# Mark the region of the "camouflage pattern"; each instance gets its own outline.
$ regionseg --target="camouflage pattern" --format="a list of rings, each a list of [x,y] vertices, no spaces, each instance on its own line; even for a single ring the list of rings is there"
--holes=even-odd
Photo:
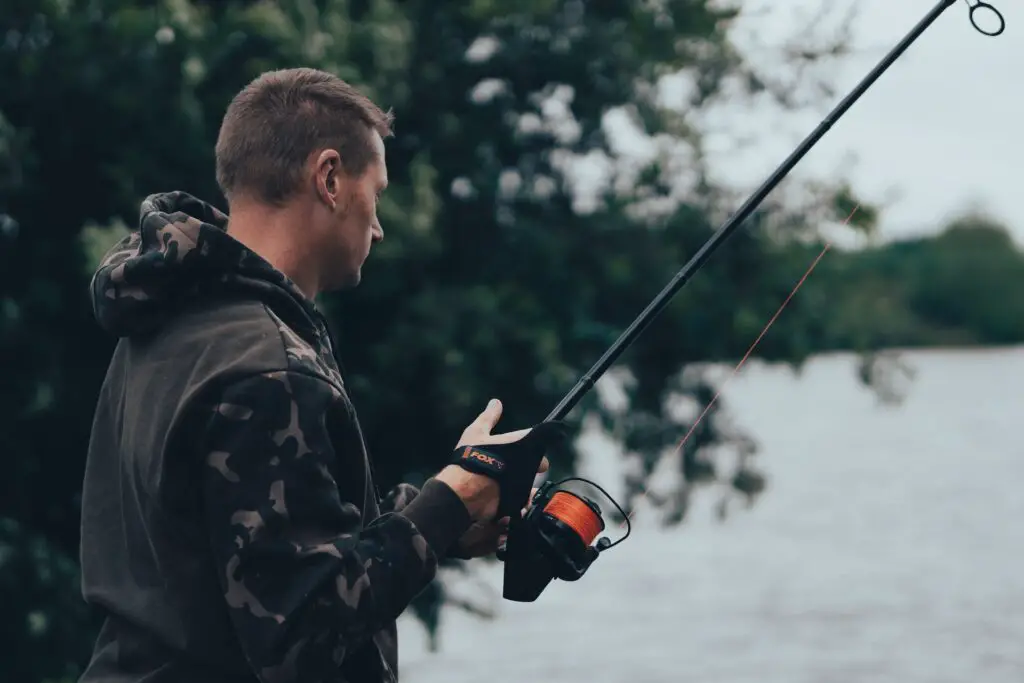
[[[83,595],[119,617],[104,628],[84,681],[257,680],[263,683],[334,681],[388,682],[397,680],[396,618],[435,576],[440,556],[469,525],[468,513],[453,493],[401,484],[379,501],[361,433],[323,316],[289,279],[226,233],[227,215],[189,195],[179,192],[150,196],[143,202],[139,227],[105,254],[91,282],[95,317],[103,329],[120,339],[98,405],[83,494]],[[201,528],[202,547],[191,555],[180,539],[193,536]],[[133,650],[133,672],[121,671],[119,650]]]
[[[299,372],[269,372],[236,383],[221,395],[203,438],[207,467],[204,483],[204,504],[211,528],[212,546],[231,616],[247,659],[265,683],[319,679],[325,669],[342,669],[344,657],[397,617],[434,576],[438,560],[411,521],[391,511],[363,527],[360,508],[340,498],[334,472],[337,466],[323,416],[331,416],[337,401],[334,388],[327,381]],[[395,506],[405,508],[413,491],[403,487],[391,494]]]
[[[248,290],[296,308],[304,315],[290,315],[286,325],[278,319],[294,359],[315,373],[323,368],[316,361],[317,353],[314,348],[334,352],[322,315],[312,301],[305,297],[291,280],[255,253],[227,234],[228,215],[183,191],[149,195],[142,203],[139,227],[111,248],[101,261],[91,281],[94,314],[102,328],[118,336],[153,331],[173,313],[176,306],[214,292],[229,290]],[[294,339],[296,334],[309,339]]]

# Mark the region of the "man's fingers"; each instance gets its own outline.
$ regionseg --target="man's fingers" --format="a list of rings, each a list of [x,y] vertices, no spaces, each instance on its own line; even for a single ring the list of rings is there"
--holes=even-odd
[[[500,418],[503,407],[499,399],[494,398],[489,401],[486,407],[477,418],[472,426],[482,429],[485,434],[489,434]]]
[[[527,503],[527,507],[522,508],[521,512],[521,516],[525,516],[526,513],[530,504],[532,504],[533,500],[537,494],[538,488],[535,487],[531,489],[530,496]]]
[[[499,399],[491,399],[486,407],[464,431],[457,447],[469,444],[484,446],[490,444],[506,444],[518,441],[527,436],[533,429],[532,427],[499,434],[491,434],[502,414],[503,407]],[[538,474],[547,472],[551,464],[545,455],[539,465]]]
[[[480,413],[472,423],[464,429],[458,445],[471,444],[481,444],[490,438],[490,433],[500,418],[503,407],[499,399],[491,399],[484,410]]]

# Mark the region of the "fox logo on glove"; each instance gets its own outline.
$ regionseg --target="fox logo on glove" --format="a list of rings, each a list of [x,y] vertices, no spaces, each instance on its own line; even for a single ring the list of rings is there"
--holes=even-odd
[[[466,446],[463,450],[462,460],[476,460],[497,470],[500,471],[506,466],[504,462],[492,456],[475,449],[470,446]]]

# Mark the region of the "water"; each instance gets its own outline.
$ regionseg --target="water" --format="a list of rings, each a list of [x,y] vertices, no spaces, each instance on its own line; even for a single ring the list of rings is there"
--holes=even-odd
[[[904,356],[918,372],[903,406],[883,409],[854,379],[850,357],[817,359],[798,379],[785,370],[750,366],[728,384],[725,394],[741,425],[753,432],[764,447],[758,457],[770,477],[768,492],[751,511],[736,512],[725,525],[715,522],[706,496],[683,527],[667,531],[640,524],[633,537],[598,561],[579,583],[553,583],[535,604],[496,602],[500,618],[488,622],[454,610],[446,616],[439,654],[427,653],[423,629],[408,616],[399,621],[403,683],[539,681],[583,682],[850,683],[1020,683],[1024,678],[1024,457],[1019,381],[1024,375],[1024,351],[916,352]],[[485,567],[486,582],[500,592],[501,565]]]

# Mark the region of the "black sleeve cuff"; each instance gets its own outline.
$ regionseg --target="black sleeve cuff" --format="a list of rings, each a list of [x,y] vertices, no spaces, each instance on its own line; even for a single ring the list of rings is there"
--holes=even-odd
[[[464,503],[448,485],[435,479],[429,479],[417,496],[399,514],[410,520],[417,528],[437,556],[442,557],[468,529],[472,521],[469,513]]]

